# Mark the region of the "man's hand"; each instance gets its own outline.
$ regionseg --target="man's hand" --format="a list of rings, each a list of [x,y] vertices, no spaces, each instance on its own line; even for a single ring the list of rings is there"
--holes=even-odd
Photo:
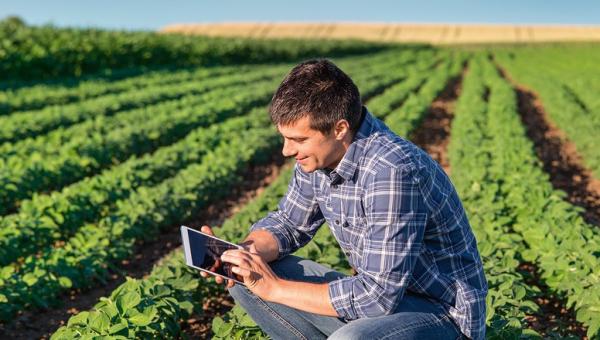
[[[269,301],[273,301],[273,295],[280,286],[281,280],[272,270],[270,266],[263,259],[256,250],[254,244],[250,244],[247,250],[229,250],[225,251],[221,258],[224,261],[235,265],[232,269],[233,272],[243,277],[243,281],[251,292],[264,300]]]
[[[230,288],[234,286],[235,285],[235,281],[228,279],[226,280],[227,282],[223,278],[219,276],[215,276],[201,270],[200,275],[205,278],[208,278],[212,276],[214,277],[217,284],[221,284],[224,283],[226,284],[226,288]],[[212,230],[209,226],[205,225],[201,227],[201,231],[207,234],[214,236]],[[213,271],[221,265],[221,261],[217,260],[215,264],[216,265],[209,269]]]

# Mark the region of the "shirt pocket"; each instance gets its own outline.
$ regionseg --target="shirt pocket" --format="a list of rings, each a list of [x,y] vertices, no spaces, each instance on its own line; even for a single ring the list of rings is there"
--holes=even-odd
[[[361,216],[346,216],[342,217],[342,221],[341,228],[346,240],[350,243],[355,252],[360,256],[362,253],[365,236],[367,232],[367,222],[365,217]]]

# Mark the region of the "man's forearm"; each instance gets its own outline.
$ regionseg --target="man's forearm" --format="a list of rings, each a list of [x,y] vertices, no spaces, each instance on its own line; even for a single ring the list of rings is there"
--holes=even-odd
[[[268,298],[268,300],[282,304],[301,310],[317,314],[329,316],[338,316],[330,301],[327,283],[315,283],[292,281],[279,279],[276,286],[277,288],[273,290]],[[253,243],[258,253],[265,262],[270,262],[278,258],[279,252],[279,247],[276,239],[269,231],[260,229],[251,232],[240,245],[248,245]]]
[[[297,309],[315,314],[339,317],[330,300],[328,289],[328,283],[316,283],[293,281],[285,280],[281,279],[271,297],[270,301],[278,303]]]
[[[267,262],[271,262],[277,258],[279,254],[279,249],[278,244],[275,238],[271,233],[266,230],[260,230],[260,229],[251,232],[244,240],[240,245],[248,246],[252,242],[255,246],[257,251],[262,258]]]

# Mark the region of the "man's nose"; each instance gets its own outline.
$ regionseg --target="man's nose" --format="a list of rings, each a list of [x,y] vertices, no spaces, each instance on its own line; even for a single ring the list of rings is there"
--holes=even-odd
[[[295,155],[296,153],[296,152],[291,145],[292,144],[284,140],[284,144],[282,149],[282,153],[284,157],[290,157]]]

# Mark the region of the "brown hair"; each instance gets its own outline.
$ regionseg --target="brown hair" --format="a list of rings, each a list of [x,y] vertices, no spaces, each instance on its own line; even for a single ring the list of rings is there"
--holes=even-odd
[[[310,127],[328,135],[335,123],[341,119],[347,120],[353,133],[358,130],[362,111],[362,105],[358,88],[347,74],[330,61],[325,59],[313,59],[301,63],[293,68],[284,79],[273,96],[269,109],[272,122],[276,125],[288,125],[305,116],[310,116]]]

